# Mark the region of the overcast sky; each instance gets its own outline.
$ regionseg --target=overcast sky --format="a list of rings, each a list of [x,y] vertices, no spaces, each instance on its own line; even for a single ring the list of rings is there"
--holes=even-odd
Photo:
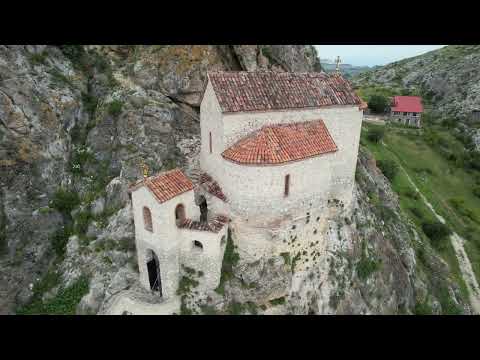
[[[359,66],[365,66],[383,65],[406,58],[416,56],[442,47],[446,45],[315,45],[321,59],[326,58],[333,60],[339,55],[343,63]]]

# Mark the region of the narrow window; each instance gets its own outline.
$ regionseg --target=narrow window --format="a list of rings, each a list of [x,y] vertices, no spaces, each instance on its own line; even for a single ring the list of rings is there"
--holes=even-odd
[[[291,175],[286,175],[285,178],[285,185],[284,194],[286,198],[289,194],[290,177],[290,176]]]
[[[183,204],[178,204],[176,208],[175,209],[175,217],[177,226],[181,225],[182,223],[185,219],[186,218],[185,213],[185,209]]]
[[[203,250],[203,246],[201,242],[196,240],[193,242],[194,248],[194,249],[201,250]]]
[[[143,207],[143,208],[144,228],[148,231],[153,232],[152,219],[151,213],[148,207]]]
[[[209,149],[211,155],[212,152],[212,136],[210,131],[209,133]]]

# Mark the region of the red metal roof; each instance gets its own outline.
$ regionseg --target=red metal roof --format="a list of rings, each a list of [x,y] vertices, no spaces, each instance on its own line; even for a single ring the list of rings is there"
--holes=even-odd
[[[257,72],[208,72],[208,76],[211,82],[223,113],[254,111],[267,111],[288,109],[315,108],[332,105],[361,105],[361,99],[357,96],[350,83],[339,74],[313,73],[301,73],[261,71]]]
[[[185,192],[193,189],[193,183],[185,176],[181,170],[177,169],[174,169],[169,171],[158,174],[136,182],[130,189],[130,192],[144,185],[148,187],[160,203],[167,201]]]
[[[226,159],[236,163],[245,164],[274,165],[303,159],[322,154],[336,151],[337,147],[327,128],[322,120],[288,124],[279,124],[266,126],[242,139],[221,154]]]
[[[422,102],[420,97],[416,96],[394,96],[393,101],[393,105],[391,109],[392,111],[405,112],[410,112],[423,113],[423,107]]]

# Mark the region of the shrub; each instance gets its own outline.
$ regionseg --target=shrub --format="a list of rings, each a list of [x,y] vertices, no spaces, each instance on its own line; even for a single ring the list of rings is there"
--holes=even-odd
[[[424,222],[422,225],[422,229],[425,234],[431,241],[433,246],[437,248],[441,248],[445,245],[445,241],[450,234],[451,234],[451,230],[444,224],[440,222]]]
[[[52,237],[51,240],[52,249],[57,257],[62,258],[64,257],[68,240],[72,233],[72,229],[68,226],[64,226],[56,231]]]
[[[473,189],[473,193],[475,196],[480,198],[480,186],[478,186]]]
[[[364,255],[358,263],[357,266],[357,271],[358,277],[362,280],[364,280],[370,276],[371,274],[379,269],[379,264],[377,261],[368,258]]]
[[[108,113],[114,117],[116,118],[117,117],[121,114],[123,106],[123,102],[122,102],[118,100],[115,100],[108,104]]]
[[[270,300],[270,304],[274,305],[273,306],[285,304],[285,297],[281,297],[279,298],[275,298],[277,299]]]
[[[84,295],[88,294],[89,288],[89,281],[87,277],[82,276],[67,288],[61,288],[54,298],[46,301],[45,304],[41,299],[41,295],[45,292],[37,292],[32,302],[25,306],[17,310],[17,314],[24,314],[28,315],[39,314],[64,315],[74,315],[78,304]],[[54,277],[53,281],[58,282],[58,277]],[[47,287],[53,288],[53,284],[51,284]]]
[[[369,100],[368,103],[368,107],[375,113],[384,113],[386,110],[389,104],[388,98],[382,95],[372,95]]]
[[[54,195],[52,200],[50,206],[54,208],[60,212],[65,215],[70,215],[70,212],[80,203],[80,199],[78,193],[74,192],[68,191],[62,188],[60,188]]]
[[[390,160],[380,160],[376,163],[378,167],[386,177],[392,182],[398,172],[398,166],[394,161]]]
[[[385,127],[377,126],[369,129],[367,136],[368,140],[372,141],[370,142],[378,143],[384,138],[385,132]]]

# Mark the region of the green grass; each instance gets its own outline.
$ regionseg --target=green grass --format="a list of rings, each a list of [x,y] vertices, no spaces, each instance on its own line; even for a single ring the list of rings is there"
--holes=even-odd
[[[58,274],[54,272],[49,272],[39,283],[35,285],[33,290],[34,294],[30,302],[26,305],[17,309],[16,313],[23,315],[37,315],[41,314],[54,315],[74,315],[76,312],[76,308],[82,297],[88,293],[89,289],[89,279],[85,276],[81,277],[68,287],[60,289],[55,297],[44,302],[42,300],[43,294],[58,285],[60,279]]]
[[[460,234],[465,236],[465,222],[474,227],[478,233],[479,229],[470,221],[453,209],[448,200],[452,198],[458,198],[466,200],[464,204],[476,213],[480,210],[480,200],[472,195],[473,176],[462,169],[455,167],[433,149],[425,140],[423,135],[405,134],[389,131],[383,140],[387,147],[382,144],[376,144],[367,140],[366,132],[376,125],[364,124],[362,132],[362,142],[373,154],[377,160],[387,159],[401,164],[421,191],[439,214],[445,218],[449,227]],[[420,235],[424,241],[430,241],[423,232],[421,227],[423,223],[437,221],[433,213],[416,194],[403,171],[398,171],[392,182],[392,188],[399,196],[400,208],[414,223]],[[449,264],[454,280],[459,284],[463,298],[468,299],[468,291],[461,273],[452,244],[448,241],[442,249],[438,249],[439,253]],[[479,252],[474,241],[467,241],[466,249],[477,277],[480,277],[480,261]]]

